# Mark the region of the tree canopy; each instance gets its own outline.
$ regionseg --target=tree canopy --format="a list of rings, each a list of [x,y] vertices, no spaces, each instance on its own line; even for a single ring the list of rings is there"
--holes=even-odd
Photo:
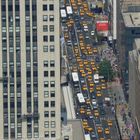
[[[113,76],[114,74],[110,63],[111,62],[105,59],[102,61],[101,62],[99,65],[99,75],[104,76],[104,79],[108,81],[109,79],[109,81],[113,79]]]

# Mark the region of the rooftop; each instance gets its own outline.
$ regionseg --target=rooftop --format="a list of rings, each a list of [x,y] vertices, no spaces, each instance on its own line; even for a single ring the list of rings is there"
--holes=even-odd
[[[123,15],[124,23],[126,27],[140,27],[140,12],[129,12],[121,14]]]

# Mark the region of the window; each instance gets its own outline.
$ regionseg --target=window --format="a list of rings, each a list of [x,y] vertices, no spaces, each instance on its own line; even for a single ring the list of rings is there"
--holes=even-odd
[[[48,25],[43,25],[43,32],[48,32]]]
[[[55,97],[55,91],[51,91],[51,93],[50,91],[51,97]]]
[[[43,36],[43,41],[46,42],[48,42],[48,36],[46,35]]]
[[[47,11],[47,5],[45,3],[43,6],[43,11]]]
[[[51,117],[55,117],[55,111],[51,111]]]
[[[49,101],[44,101],[44,107],[49,107]]]
[[[51,131],[51,137],[55,137],[55,131]]]
[[[50,35],[50,42],[54,42],[54,35]]]
[[[69,136],[64,136],[64,140],[69,140]]]
[[[54,45],[50,45],[50,52],[54,52],[55,48],[54,50]]]
[[[54,25],[50,25],[49,28],[50,32],[54,32]]]
[[[44,60],[44,67],[48,67],[48,61],[46,60]]]
[[[49,111],[44,111],[44,116],[45,118],[49,117]]]
[[[55,67],[55,61],[54,60],[50,60],[50,67]]]
[[[50,71],[50,76],[53,77],[55,76],[55,71]]]
[[[50,83],[50,87],[55,87],[55,81],[51,81]]]
[[[54,15],[50,15],[49,17],[49,21],[54,21]]]
[[[48,81],[45,81],[44,83],[44,87],[48,87],[49,85],[48,86]]]
[[[44,98],[48,98],[49,96],[49,91],[44,91]]]
[[[44,133],[44,137],[47,138],[49,137],[49,131],[45,131]]]
[[[51,107],[55,107],[55,101],[51,101]]]
[[[43,21],[48,21],[48,15],[43,15]]]
[[[49,5],[49,10],[52,11],[54,10],[54,5],[52,4]]]
[[[44,127],[47,128],[49,127],[49,121],[45,121],[44,123]]]
[[[48,46],[43,46],[43,52],[48,52]]]
[[[55,121],[51,121],[51,128],[55,128],[56,124],[55,125]]]
[[[48,77],[48,71],[44,71],[44,77]]]

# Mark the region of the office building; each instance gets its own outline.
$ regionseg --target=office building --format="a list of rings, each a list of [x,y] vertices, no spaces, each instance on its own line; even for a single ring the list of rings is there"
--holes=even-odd
[[[124,12],[127,12],[130,11],[128,12],[132,11],[130,12],[134,11],[132,12],[140,11],[140,1],[138,0],[122,0],[121,3],[123,13]]]
[[[1,16],[0,25],[0,93],[0,109],[1,107],[0,116],[0,124],[1,128],[0,133],[0,140],[5,139],[13,140],[18,139],[28,140],[27,139],[33,140],[37,139],[42,140],[46,139],[49,140],[58,140],[61,138],[60,133],[61,135],[60,98],[60,54],[59,15],[59,0],[0,0],[0,18]]]
[[[135,39],[133,47],[134,48],[133,50],[129,52],[129,107],[133,121],[135,122],[135,126],[137,137],[139,137],[140,140],[140,100],[139,102],[140,96],[140,37],[139,39]]]

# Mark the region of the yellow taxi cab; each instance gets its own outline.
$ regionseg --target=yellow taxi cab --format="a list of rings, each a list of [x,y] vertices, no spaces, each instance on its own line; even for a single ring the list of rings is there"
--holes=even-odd
[[[100,91],[97,91],[96,95],[99,97],[103,96],[102,95]]]
[[[85,109],[84,108],[80,108],[80,113],[83,114],[85,113]]]
[[[109,127],[110,126],[111,127],[112,126],[112,122],[113,121],[109,120],[107,122]]]
[[[82,73],[81,75],[82,77],[86,77],[86,73]]]
[[[93,53],[97,53],[97,51],[98,53],[97,48],[93,48]]]
[[[95,65],[95,63],[93,59],[90,63],[91,65]]]
[[[102,84],[101,87],[103,90],[106,89],[106,85],[104,84]]]
[[[74,24],[74,23],[73,19],[70,19],[69,23],[70,21],[70,24]]]
[[[106,81],[103,79],[101,79],[101,82],[104,83]]]
[[[92,70],[95,71],[98,69],[94,66],[92,66]]]
[[[77,6],[78,4],[79,6],[82,5],[82,1],[80,0],[78,0],[77,2]]]
[[[88,60],[84,60],[84,64],[87,65],[88,64]]]
[[[82,124],[84,129],[88,127],[89,127],[88,124],[88,122],[86,121],[82,121]]]
[[[85,73],[84,69],[80,68],[82,69],[79,69],[80,74],[81,73]]]
[[[94,114],[97,118],[99,115],[99,114],[98,110],[94,110]]]
[[[90,99],[86,99],[86,104],[90,104],[91,103]]]
[[[93,128],[89,127],[85,127],[84,129],[90,132],[93,131]]]
[[[93,80],[92,78],[93,77],[89,75],[87,78],[87,79],[89,82]]]
[[[75,5],[73,5],[74,12],[76,13],[76,12],[78,9],[79,8]]]
[[[101,89],[101,88],[98,84],[96,87],[97,92],[98,91],[102,90]]]
[[[99,138],[99,140],[106,140],[103,138]]]
[[[87,120],[83,120],[82,123],[84,125],[88,125],[88,124]]]
[[[92,87],[90,87],[89,90],[90,93],[93,93],[94,92],[94,88]]]
[[[97,130],[98,133],[102,133],[102,128],[100,127],[98,127]]]
[[[86,13],[86,14],[91,17],[93,16],[93,13],[89,11]]]
[[[77,62],[80,62],[81,60],[82,59],[78,57],[76,58]]]
[[[80,46],[80,49],[83,50],[86,48],[84,46]]]
[[[80,16],[84,16],[84,12],[80,11]]]
[[[82,53],[86,55],[88,54],[87,50],[85,49],[81,51],[83,52]]]
[[[91,75],[92,74],[92,70],[88,70],[88,74]]]
[[[105,128],[105,134],[108,134],[106,135],[110,134],[110,132],[109,128]]]
[[[92,114],[90,110],[87,110],[86,115],[91,115]]]
[[[92,50],[88,50],[88,54],[91,55],[92,55],[93,51],[92,53]]]
[[[92,87],[94,86],[94,83],[93,82],[89,82],[89,86]]]
[[[82,34],[80,34],[79,37],[80,40],[83,40],[84,38]]]
[[[87,86],[85,85],[83,85],[82,88],[82,90],[87,90]]]
[[[77,67],[73,67],[72,70],[73,72],[77,72]]]

